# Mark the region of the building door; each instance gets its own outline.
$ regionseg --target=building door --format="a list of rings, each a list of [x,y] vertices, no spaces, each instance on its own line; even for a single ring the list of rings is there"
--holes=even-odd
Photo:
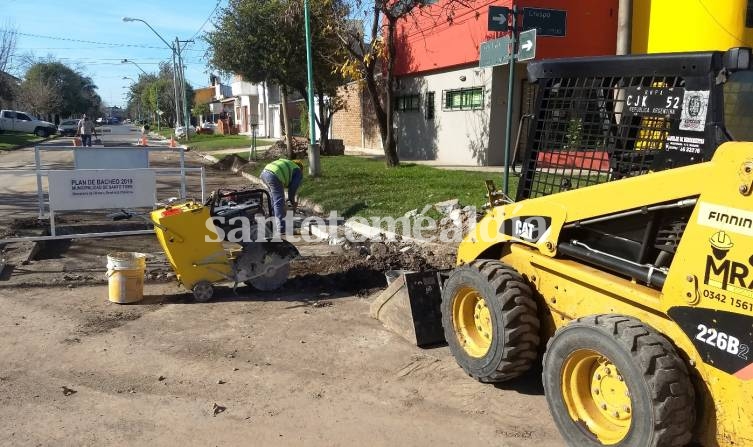
[[[243,105],[243,132],[249,132],[249,119],[248,106]]]

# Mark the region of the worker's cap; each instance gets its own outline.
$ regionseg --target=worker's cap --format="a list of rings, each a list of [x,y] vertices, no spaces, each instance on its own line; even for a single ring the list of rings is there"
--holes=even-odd
[[[303,169],[303,161],[298,159],[292,161],[300,168]]]

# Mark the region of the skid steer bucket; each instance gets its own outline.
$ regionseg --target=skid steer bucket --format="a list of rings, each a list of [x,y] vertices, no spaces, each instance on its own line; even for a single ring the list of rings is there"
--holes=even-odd
[[[424,347],[440,344],[445,341],[441,319],[441,291],[440,287],[442,271],[434,270],[428,270],[419,272],[403,273],[388,286],[372,303],[370,311],[372,317],[381,321],[386,327],[417,346]]]

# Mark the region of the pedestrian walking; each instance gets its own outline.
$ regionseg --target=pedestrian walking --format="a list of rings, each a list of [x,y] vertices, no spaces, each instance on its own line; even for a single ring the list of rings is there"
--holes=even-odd
[[[94,124],[88,116],[84,114],[81,120],[79,120],[77,127],[77,132],[76,136],[80,136],[83,147],[92,147],[92,135],[97,136],[96,129]]]
[[[293,161],[283,158],[272,162],[266,165],[261,174],[261,178],[270,192],[274,214],[277,224],[280,233],[285,233],[285,221],[286,207],[285,198],[285,188],[288,188],[288,199],[294,210],[297,206],[296,197],[296,193],[303,180],[303,175],[302,162],[298,160]]]

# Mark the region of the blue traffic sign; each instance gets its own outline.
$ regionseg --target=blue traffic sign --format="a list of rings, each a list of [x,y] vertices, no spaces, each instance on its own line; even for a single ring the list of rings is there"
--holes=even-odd
[[[523,30],[536,29],[537,36],[566,37],[567,11],[561,10],[538,8],[523,8]]]
[[[488,31],[496,31],[505,32],[509,30],[508,21],[511,9],[507,7],[493,6],[489,6],[488,17]]]

